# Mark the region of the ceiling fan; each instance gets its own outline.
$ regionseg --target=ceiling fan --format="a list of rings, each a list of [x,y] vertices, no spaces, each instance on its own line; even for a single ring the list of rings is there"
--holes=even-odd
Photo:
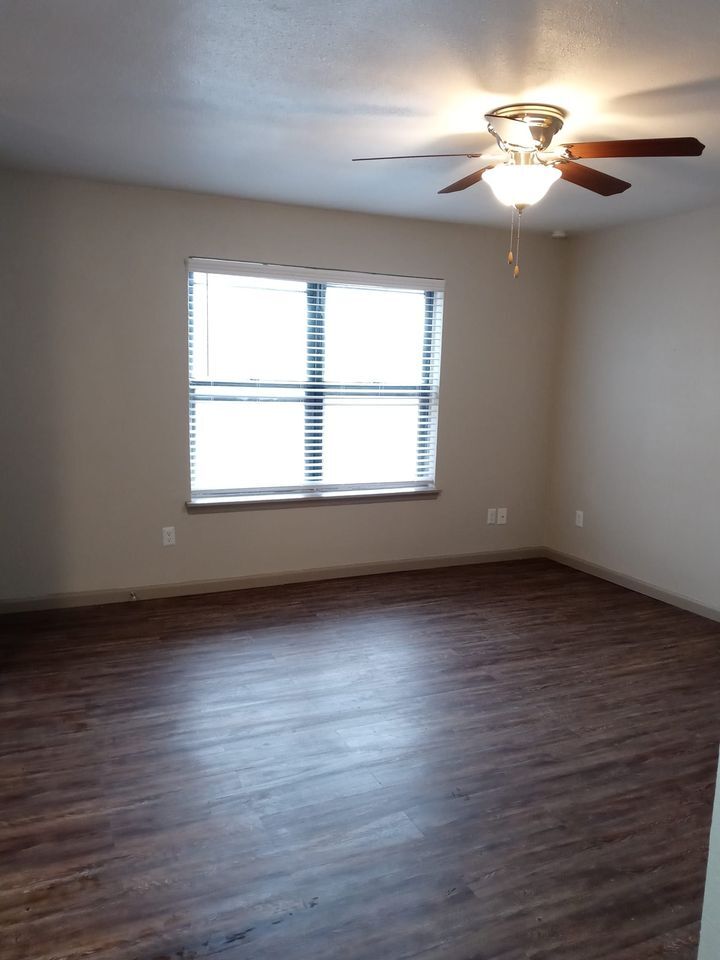
[[[519,216],[526,207],[540,201],[556,181],[562,179],[603,196],[622,193],[630,187],[630,183],[577,162],[588,159],[684,156],[700,156],[705,146],[694,137],[681,137],[581,142],[567,143],[551,148],[552,139],[562,128],[567,112],[549,104],[517,103],[497,108],[485,116],[489,132],[496,138],[501,154],[465,153],[353,158],[357,161],[449,157],[487,158],[490,163],[438,191],[441,195],[464,190],[482,180],[489,185],[497,199],[506,206],[512,207],[511,244],[507,262],[514,265],[514,276],[519,276],[518,255],[512,250],[517,218],[517,239],[519,245]]]

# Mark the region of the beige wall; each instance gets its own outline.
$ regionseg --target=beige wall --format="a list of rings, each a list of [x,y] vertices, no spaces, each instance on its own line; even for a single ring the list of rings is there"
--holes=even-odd
[[[0,433],[4,464],[0,485],[2,556],[0,599],[233,577],[328,566],[537,546],[543,538],[552,364],[555,348],[558,282],[564,275],[562,245],[526,234],[523,243],[523,278],[514,283],[503,265],[506,233],[464,226],[332,212],[167,191],[5,173],[0,175],[3,364]],[[186,296],[184,259],[187,255],[243,259],[445,278],[447,282],[440,415],[438,477],[443,493],[437,501],[344,505],[188,516],[183,506],[188,492],[186,400]],[[510,507],[507,527],[485,526],[487,505]],[[177,547],[161,547],[161,526],[177,526]]]
[[[555,408],[555,455],[553,459],[551,506],[546,540],[549,546],[715,608],[720,608],[720,208],[716,208],[590,235],[574,242],[568,270],[569,284]],[[574,526],[575,509],[585,510],[583,529]]]

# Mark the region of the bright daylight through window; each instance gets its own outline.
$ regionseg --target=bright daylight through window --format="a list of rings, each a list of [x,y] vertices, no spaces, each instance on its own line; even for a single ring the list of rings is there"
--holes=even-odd
[[[195,259],[189,261],[189,373],[191,501],[275,498],[425,491],[434,489],[443,284],[438,281]]]

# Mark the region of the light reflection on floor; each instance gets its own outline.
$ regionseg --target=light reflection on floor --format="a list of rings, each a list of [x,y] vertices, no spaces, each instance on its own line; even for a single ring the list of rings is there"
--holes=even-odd
[[[228,792],[241,786],[252,793],[260,781],[267,791],[287,781],[287,757],[292,756],[299,773],[331,775],[336,766],[346,779],[347,752],[362,752],[365,763],[372,762],[377,744],[377,761],[388,760],[388,750],[394,747],[399,755],[418,750],[432,730],[432,715],[425,726],[418,725],[415,711],[390,710],[398,696],[395,690],[385,704],[383,692],[392,676],[408,700],[426,694],[427,678],[418,667],[415,645],[425,643],[427,620],[405,610],[373,614],[345,611],[342,618],[333,615],[300,619],[289,628],[254,626],[225,637],[207,638],[201,653],[174,654],[174,665],[186,685],[181,724],[174,732],[182,735],[187,758],[204,776],[195,778],[196,785],[206,784],[210,796],[222,791],[217,778],[229,775]],[[321,713],[330,721],[338,714],[337,728],[318,735],[315,726]],[[327,655],[349,631],[352,638],[351,653],[344,642],[342,660]],[[268,672],[268,660],[276,663],[288,694],[285,704],[274,671]],[[265,758],[261,764],[254,760],[252,774],[245,763],[260,748]],[[220,716],[227,736],[219,745],[215,728]],[[218,675],[227,675],[229,687],[218,686]],[[369,775],[367,784],[375,790],[379,779]],[[442,656],[453,661],[458,658],[451,650]],[[366,634],[362,629],[364,619],[368,621]],[[362,783],[352,788],[362,793]],[[246,681],[238,684],[239,673]]]

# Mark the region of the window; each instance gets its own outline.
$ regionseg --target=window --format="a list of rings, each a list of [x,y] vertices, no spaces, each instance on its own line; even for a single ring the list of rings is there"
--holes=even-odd
[[[442,306],[442,282],[246,263],[194,259],[189,261],[189,374],[191,501],[314,497],[432,490],[434,485]]]

